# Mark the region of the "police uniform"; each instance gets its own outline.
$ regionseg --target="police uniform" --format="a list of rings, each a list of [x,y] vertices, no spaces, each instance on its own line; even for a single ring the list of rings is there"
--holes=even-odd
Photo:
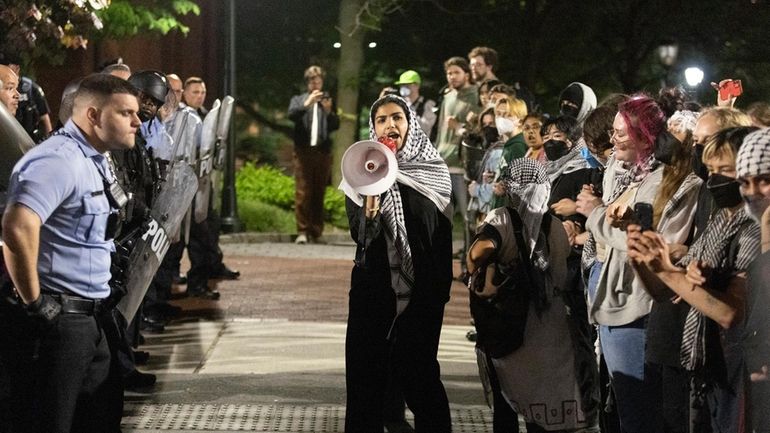
[[[107,232],[108,217],[117,210],[110,205],[110,191],[106,186],[114,181],[105,157],[88,143],[76,125],[70,120],[58,133],[28,152],[15,166],[10,180],[8,205],[21,204],[37,214],[42,222],[37,267],[42,296],[53,298],[62,308],[58,316],[47,322],[5,324],[16,335],[24,335],[26,340],[35,339],[37,359],[11,375],[30,374],[34,384],[31,394],[34,419],[25,420],[17,431],[64,432],[103,432],[114,431],[105,425],[104,417],[112,400],[108,379],[110,355],[104,333],[97,320],[104,299],[109,296],[110,264],[114,245]]]
[[[21,77],[18,88],[19,96],[19,101],[18,108],[16,112],[16,118],[30,136],[36,143],[41,141],[46,138],[45,133],[40,126],[40,120],[42,116],[49,115],[50,111],[45,95],[41,87],[28,77]]]

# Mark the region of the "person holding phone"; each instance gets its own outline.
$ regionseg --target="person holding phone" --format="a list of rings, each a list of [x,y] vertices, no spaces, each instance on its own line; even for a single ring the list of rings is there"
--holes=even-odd
[[[680,343],[673,354],[699,386],[695,390],[695,403],[707,402],[716,431],[736,431],[735,426],[744,425],[745,420],[743,355],[740,348],[745,312],[746,290],[746,270],[759,253],[759,228],[756,222],[746,213],[736,178],[736,155],[743,140],[755,127],[738,127],[721,130],[707,142],[703,155],[703,161],[709,171],[707,186],[719,210],[683,258],[677,262],[672,262],[669,244],[661,234],[653,231],[642,232],[638,225],[628,227],[628,256],[637,275],[644,283],[645,290],[659,302],[684,302],[689,305],[680,336],[667,337]],[[699,432],[698,426],[690,426]]]
[[[626,226],[634,220],[633,208],[636,203],[653,204],[662,178],[664,167],[654,156],[655,139],[665,130],[665,117],[657,102],[645,95],[636,95],[621,104],[614,121],[610,140],[614,146],[616,163],[606,169],[604,187],[605,201],[594,195],[590,186],[586,185],[578,196],[577,211],[587,217],[586,227],[596,239],[596,259],[589,276],[588,307],[589,320],[598,325],[600,347],[607,365],[617,400],[617,407],[622,430],[629,433],[658,431],[653,403],[655,399],[645,373],[645,341],[647,317],[651,309],[652,299],[643,288],[640,280],[635,278],[626,256]]]

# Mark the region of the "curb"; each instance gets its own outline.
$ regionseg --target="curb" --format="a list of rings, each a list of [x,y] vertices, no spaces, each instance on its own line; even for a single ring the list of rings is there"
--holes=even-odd
[[[258,232],[243,232],[239,233],[220,234],[219,242],[223,244],[246,243],[293,243],[297,235],[296,234],[280,233]],[[349,233],[329,233],[322,236],[327,244],[353,244]]]

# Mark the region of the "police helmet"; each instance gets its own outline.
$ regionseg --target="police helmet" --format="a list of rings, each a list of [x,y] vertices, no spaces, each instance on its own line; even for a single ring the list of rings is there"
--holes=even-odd
[[[164,74],[160,72],[151,70],[140,71],[133,74],[129,77],[128,81],[140,91],[149,96],[160,106],[165,103],[165,99],[169,89],[168,82]]]

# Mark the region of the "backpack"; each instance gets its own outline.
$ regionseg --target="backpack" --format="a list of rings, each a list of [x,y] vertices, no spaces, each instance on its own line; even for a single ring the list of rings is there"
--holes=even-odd
[[[493,358],[501,358],[517,350],[523,343],[524,335],[531,298],[530,294],[533,284],[536,284],[531,263],[528,244],[524,240],[522,233],[523,224],[516,210],[507,208],[512,223],[519,254],[513,262],[504,264],[492,263],[487,266],[496,266],[494,285],[499,285],[498,292],[492,299],[479,298],[472,286],[470,290],[470,308],[477,332],[476,346]],[[547,212],[544,216],[543,226],[550,227],[550,219]],[[476,283],[472,283],[474,287],[485,284],[480,277]]]

